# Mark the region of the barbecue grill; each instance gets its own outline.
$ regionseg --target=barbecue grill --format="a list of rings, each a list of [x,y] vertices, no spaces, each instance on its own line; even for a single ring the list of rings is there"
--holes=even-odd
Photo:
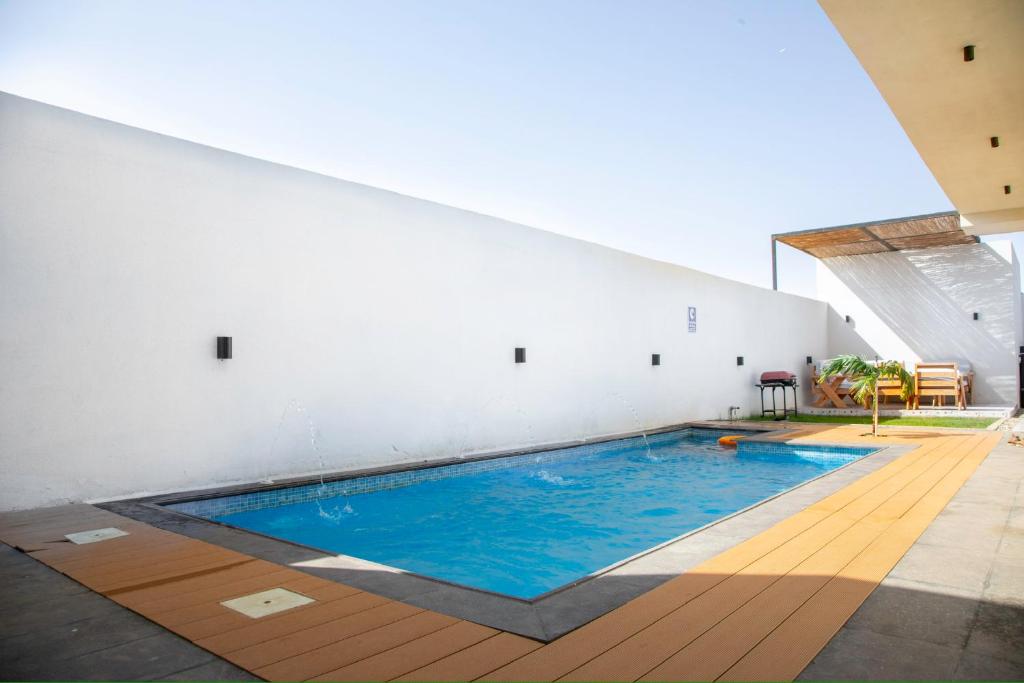
[[[754,385],[761,390],[761,399],[762,417],[771,415],[777,420],[784,420],[791,412],[795,417],[797,413],[797,394],[796,390],[798,386],[796,374],[786,371],[767,371],[760,374],[760,381]],[[772,406],[771,410],[765,407],[764,391],[771,388]],[[778,389],[782,389],[783,407],[780,412],[777,406],[776,393]],[[786,392],[787,388],[791,388],[793,396],[793,408],[788,408]]]

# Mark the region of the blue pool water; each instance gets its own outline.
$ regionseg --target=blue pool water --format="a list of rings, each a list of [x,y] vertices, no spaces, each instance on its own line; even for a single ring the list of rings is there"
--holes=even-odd
[[[796,446],[747,442],[737,450],[717,446],[718,431],[685,430],[649,437],[649,444],[638,438],[528,455],[337,482],[177,504],[178,509],[258,532],[329,551],[353,556],[456,583],[528,600],[867,455],[871,449]]]

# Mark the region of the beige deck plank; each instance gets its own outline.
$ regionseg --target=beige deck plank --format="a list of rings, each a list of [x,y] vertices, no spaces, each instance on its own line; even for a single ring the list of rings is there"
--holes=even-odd
[[[793,680],[825,645],[902,557],[999,440],[998,434],[984,437],[981,446],[974,450],[931,490],[880,536],[871,547],[862,553],[780,625],[721,675],[722,680]]]
[[[794,570],[705,632],[674,655],[646,674],[641,680],[713,680],[722,674],[847,565],[868,547],[956,466],[959,461],[945,457],[943,462],[937,464],[881,506],[878,511],[860,521],[847,532],[797,566]],[[959,457],[963,459],[969,454],[961,445]]]

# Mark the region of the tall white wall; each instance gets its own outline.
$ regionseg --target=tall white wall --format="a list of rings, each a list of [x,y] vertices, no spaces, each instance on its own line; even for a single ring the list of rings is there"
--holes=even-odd
[[[824,259],[817,263],[818,297],[830,303],[828,355],[851,353],[904,361],[911,370],[916,361],[969,361],[975,373],[974,404],[1014,406],[1018,403],[1018,347],[1021,342],[1021,296],[1018,264],[1010,242],[1000,242]],[[979,320],[972,319],[975,312],[979,313]]]
[[[347,469],[618,433],[694,419],[726,417],[731,404],[746,413],[757,408],[756,375],[767,368],[803,372],[805,356],[825,353],[827,308],[821,302],[768,291],[493,218],[153,134],[11,96],[0,97],[0,507],[13,508],[207,486],[325,469]],[[235,359],[215,360],[215,336],[233,335]],[[687,331],[687,306],[698,308],[698,332]],[[515,346],[527,347],[527,364],[513,364]],[[651,367],[650,353],[662,353],[662,366]]]

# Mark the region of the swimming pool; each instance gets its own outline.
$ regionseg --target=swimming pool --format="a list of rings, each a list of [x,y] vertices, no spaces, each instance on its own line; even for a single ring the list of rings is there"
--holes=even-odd
[[[738,450],[718,446],[719,430],[687,429],[655,435],[464,463],[171,504],[170,508],[327,551],[361,558],[441,580],[522,599],[530,600],[872,453],[868,448],[792,445],[761,441],[741,441]]]

